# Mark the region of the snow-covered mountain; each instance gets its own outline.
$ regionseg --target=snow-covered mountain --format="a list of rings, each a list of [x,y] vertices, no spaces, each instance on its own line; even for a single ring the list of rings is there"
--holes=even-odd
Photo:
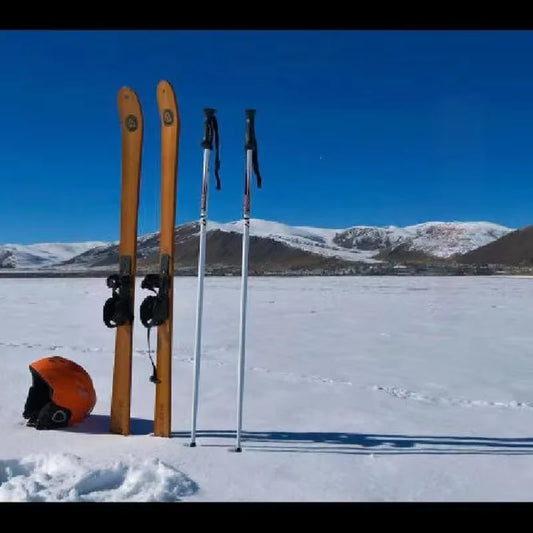
[[[490,243],[513,231],[513,229],[488,222],[428,222],[404,227],[389,226],[381,227],[357,226],[343,231],[337,234],[334,239],[335,243],[350,249],[354,249],[375,251],[402,245],[411,251],[425,253],[436,257],[447,258],[457,254],[463,254]]]
[[[325,255],[330,255],[353,260],[368,260],[381,250],[402,245],[412,251],[421,252],[437,257],[444,258],[465,253],[494,241],[515,230],[510,228],[489,222],[429,222],[403,227],[389,226],[385,227],[363,226],[356,226],[346,229],[327,229],[303,226],[292,226],[259,219],[251,219],[250,235],[270,238],[304,250]],[[238,221],[225,224],[208,223],[208,229],[219,229],[223,231],[242,232],[242,223]]]
[[[96,248],[100,246],[107,246],[109,243],[97,241],[73,243],[42,243],[26,245],[14,244],[8,244],[0,245],[0,268],[31,269],[50,266],[60,263],[78,255],[88,250]]]
[[[250,236],[272,239],[302,251],[322,255],[328,257],[335,257],[346,260],[373,262],[372,257],[376,252],[357,247],[345,247],[338,244],[335,238],[345,230],[339,229],[330,229],[306,226],[292,226],[277,222],[260,219],[250,219]],[[217,231],[242,233],[243,229],[242,220],[226,223],[208,222],[207,231]]]
[[[446,258],[471,251],[497,240],[515,230],[489,222],[430,222],[404,227],[389,226],[385,227],[357,226],[344,229],[333,229],[305,226],[292,226],[270,220],[250,219],[250,234],[255,243],[251,248],[251,262],[260,265],[268,264],[276,269],[296,265],[317,264],[317,258],[324,261],[377,263],[388,257],[397,257],[400,249],[403,258],[410,254],[422,254],[429,257]],[[58,267],[67,270],[105,269],[116,264],[118,257],[118,243],[87,242],[70,244],[0,245],[0,268],[20,269]],[[240,220],[226,223],[208,221],[208,264],[240,266],[240,236],[244,227]],[[192,268],[197,259],[199,228],[197,221],[177,226],[175,235],[177,263],[188,268]],[[158,257],[159,236],[157,232],[140,236],[138,242],[138,253],[139,265],[149,267]]]

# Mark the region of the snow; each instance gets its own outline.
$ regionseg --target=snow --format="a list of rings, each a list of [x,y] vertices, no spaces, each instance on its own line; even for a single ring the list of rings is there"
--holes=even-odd
[[[4,312],[0,334],[0,424],[0,501],[171,501],[194,502],[219,501],[530,501],[533,476],[531,425],[533,418],[533,367],[531,363],[533,278],[488,277],[394,277],[250,278],[242,453],[234,453],[237,408],[237,372],[240,278],[206,277],[197,448],[188,447],[191,420],[196,279],[189,277],[175,279],[172,439],[152,436],[154,387],[149,381],[151,370],[146,350],[146,332],[137,319],[134,334],[131,436],[111,435],[108,430],[115,334],[102,323],[102,306],[109,293],[104,279],[0,279],[0,299]],[[91,374],[99,397],[93,413],[83,422],[67,430],[39,431],[26,426],[21,414],[30,383],[29,363],[52,353],[75,360]],[[144,295],[138,279],[137,308]]]

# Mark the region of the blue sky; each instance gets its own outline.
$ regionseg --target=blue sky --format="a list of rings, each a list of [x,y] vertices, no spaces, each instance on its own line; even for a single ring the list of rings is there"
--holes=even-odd
[[[222,222],[241,219],[244,166],[244,109],[257,108],[256,128],[264,189],[252,192],[252,216],[293,224],[340,228],[356,225],[407,225],[433,220],[488,220],[515,228],[533,223],[533,71],[530,66],[533,51],[533,31],[395,30],[304,30],[16,31],[0,30],[0,179],[0,243],[26,243],[52,241],[116,240],[119,234],[120,130],[116,100],[121,86],[133,87],[142,102],[145,124],[139,227],[140,234],[159,230],[160,156],[160,127],[155,91],[159,79],[168,79],[176,90],[182,123],[178,175],[177,224],[198,219],[202,163],[203,107],[216,107],[221,137],[221,190],[210,189],[209,218]]]

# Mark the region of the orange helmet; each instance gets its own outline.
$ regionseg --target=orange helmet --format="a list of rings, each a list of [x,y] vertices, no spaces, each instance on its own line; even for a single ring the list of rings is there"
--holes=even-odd
[[[33,378],[33,382],[28,394],[23,415],[28,420],[28,424],[39,429],[48,429],[71,426],[80,422],[90,414],[96,402],[96,395],[91,378],[87,372],[75,362],[59,356],[51,356],[36,361],[30,364],[29,368]]]

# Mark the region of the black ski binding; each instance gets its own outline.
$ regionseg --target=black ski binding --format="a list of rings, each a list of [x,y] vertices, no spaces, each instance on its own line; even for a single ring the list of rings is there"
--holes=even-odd
[[[147,296],[142,303],[140,309],[140,316],[142,324],[147,328],[162,325],[169,316],[170,268],[170,258],[168,254],[164,254],[161,259],[161,272],[158,274],[147,274],[141,284],[141,288],[153,291],[155,295]]]
[[[123,256],[120,260],[120,273],[108,276],[106,282],[108,288],[112,289],[112,296],[105,303],[103,310],[103,319],[106,326],[110,328],[133,323],[134,316],[131,304],[132,281],[131,270],[131,261],[129,256]]]

